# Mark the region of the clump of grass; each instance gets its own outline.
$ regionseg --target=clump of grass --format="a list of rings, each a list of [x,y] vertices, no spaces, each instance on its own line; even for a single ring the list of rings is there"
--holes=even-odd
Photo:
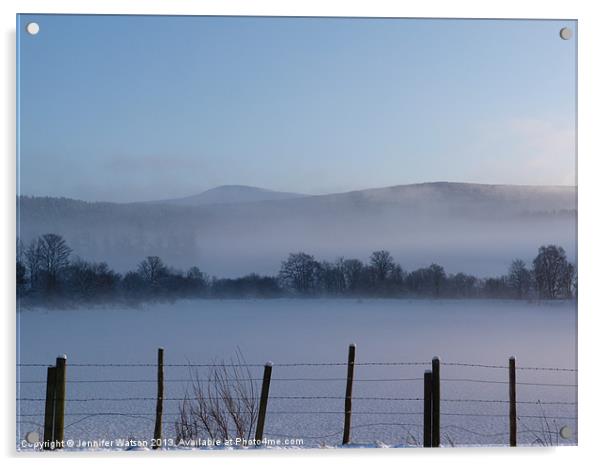
[[[179,407],[179,416],[175,423],[176,441],[186,440],[209,439],[213,441],[224,441],[236,438],[250,440],[258,415],[257,388],[242,353],[238,350],[234,359],[229,362],[221,362],[214,365],[210,370],[207,379],[202,379],[198,372],[191,372],[191,394],[187,393]]]
[[[550,420],[547,415],[540,401],[537,402],[541,413],[539,430],[532,429],[527,426],[524,426],[524,432],[530,434],[532,438],[531,444],[546,447],[558,446],[560,443],[559,427],[555,419]]]

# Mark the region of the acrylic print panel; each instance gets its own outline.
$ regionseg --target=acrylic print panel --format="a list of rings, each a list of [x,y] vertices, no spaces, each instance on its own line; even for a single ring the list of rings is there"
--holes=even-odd
[[[188,449],[271,448],[576,445],[577,441],[576,92],[577,21],[568,20],[500,20],[24,15],[18,16],[18,242],[16,262],[18,307],[17,448],[24,451],[61,448],[68,450]]]

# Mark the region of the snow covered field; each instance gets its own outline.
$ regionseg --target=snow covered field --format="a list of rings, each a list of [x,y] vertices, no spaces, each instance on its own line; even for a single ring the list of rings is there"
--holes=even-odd
[[[521,444],[531,444],[546,431],[556,431],[566,424],[576,433],[577,372],[520,370],[526,367],[576,368],[576,302],[537,303],[477,300],[387,300],[301,299],[293,300],[199,300],[145,306],[138,309],[123,308],[60,310],[24,310],[18,315],[19,363],[53,364],[57,354],[68,354],[66,421],[65,439],[83,440],[150,439],[154,428],[155,367],[89,367],[73,365],[85,363],[155,363],[157,347],[165,347],[165,364],[203,363],[232,357],[239,346],[248,363],[275,362],[270,396],[325,396],[337,399],[270,399],[265,429],[268,438],[303,438],[303,447],[334,446],[341,443],[346,366],[278,366],[290,362],[346,362],[348,344],[357,343],[356,362],[429,362],[434,355],[441,357],[442,443],[446,445],[487,444],[508,444],[507,369],[446,365],[458,362],[506,366],[510,355],[517,358],[518,439]],[[355,372],[352,441],[361,444],[411,445],[422,438],[422,401],[361,400],[365,397],[421,398],[422,376],[428,365],[358,365]],[[18,372],[17,398],[45,398],[45,367],[20,366]],[[17,401],[17,445],[28,431],[42,431],[44,402],[37,401]],[[182,396],[187,387],[188,367],[166,367],[166,399]],[[178,401],[165,401],[164,433],[172,437]],[[98,398],[147,398],[151,400],[76,401]],[[565,440],[551,436],[561,444],[575,444],[575,438]],[[500,400],[496,402],[455,401],[451,400]],[[250,369],[261,378],[262,367]],[[115,382],[121,379],[147,382]],[[373,381],[366,379],[408,379]]]

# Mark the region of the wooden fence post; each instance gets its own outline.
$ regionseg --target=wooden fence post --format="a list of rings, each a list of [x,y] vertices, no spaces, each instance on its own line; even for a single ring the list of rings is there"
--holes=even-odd
[[[263,434],[267,409],[272,369],[272,362],[267,362],[264,367],[261,395],[255,436],[256,445],[260,445],[263,439]]]
[[[163,409],[164,387],[164,372],[163,368],[164,354],[164,348],[158,348],[157,359],[157,388],[156,411],[154,434],[154,438],[155,442],[152,449],[157,449],[161,446],[162,436],[162,419]]]
[[[44,443],[43,450],[49,450],[53,448],[54,436],[54,416],[55,404],[56,382],[56,367],[52,366],[47,368],[47,376],[46,397],[45,404],[44,427],[44,435],[43,439]]]
[[[440,447],[440,362],[438,357],[434,357],[432,360],[432,447]]]
[[[510,437],[509,439],[511,447],[517,447],[517,423],[516,394],[516,371],[515,358],[510,356],[509,361],[509,419]]]
[[[64,439],[64,417],[66,397],[66,367],[67,355],[61,355],[56,358],[55,387],[55,397],[54,420],[54,440],[57,448],[63,448],[62,444]]]
[[[348,444],[350,440],[351,428],[352,402],[352,393],[354,372],[355,354],[356,347],[353,343],[349,345],[348,353],[347,376],[345,400],[344,426],[343,437],[343,445]]]
[[[433,383],[432,371],[426,370],[424,374],[424,408],[423,431],[423,447],[432,447],[432,381]]]

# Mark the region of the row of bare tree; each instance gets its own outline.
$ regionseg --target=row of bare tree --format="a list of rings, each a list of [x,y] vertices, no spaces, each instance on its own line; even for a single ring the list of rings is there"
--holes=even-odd
[[[333,262],[319,261],[305,252],[291,253],[282,264],[278,276],[262,276],[253,274],[233,279],[210,277],[195,266],[184,272],[169,268],[158,256],[150,256],[140,262],[137,268],[122,275],[110,269],[106,263],[89,262],[77,257],[72,258],[72,250],[60,235],[46,233],[25,246],[19,242],[17,246],[17,292],[20,297],[41,303],[57,298],[86,302],[112,300],[142,301],[153,299],[173,299],[191,297],[267,298],[289,296],[357,296],[400,297],[404,296],[513,298],[522,299],[540,298],[549,299],[574,297],[577,287],[576,269],[567,259],[564,249],[555,245],[541,246],[530,267],[520,258],[512,262],[506,275],[500,277],[480,278],[463,273],[447,274],[442,266],[434,264],[407,273],[389,252],[382,250],[373,252],[366,264],[358,259],[340,258]]]
[[[452,297],[532,298],[537,297],[546,299],[567,298],[573,297],[577,287],[576,268],[567,260],[564,248],[553,245],[540,247],[530,269],[522,259],[513,260],[507,274],[501,277],[479,278],[463,273],[447,274],[441,265],[435,264],[409,272],[404,271],[388,251],[381,250],[373,252],[367,265],[358,259],[348,259],[340,258],[333,263],[325,261],[319,262],[311,255],[301,252],[289,255],[288,259],[282,263],[279,277],[281,285],[299,295],[307,295],[325,292],[336,295],[354,294],[371,295],[392,295],[407,294],[417,296]]]

